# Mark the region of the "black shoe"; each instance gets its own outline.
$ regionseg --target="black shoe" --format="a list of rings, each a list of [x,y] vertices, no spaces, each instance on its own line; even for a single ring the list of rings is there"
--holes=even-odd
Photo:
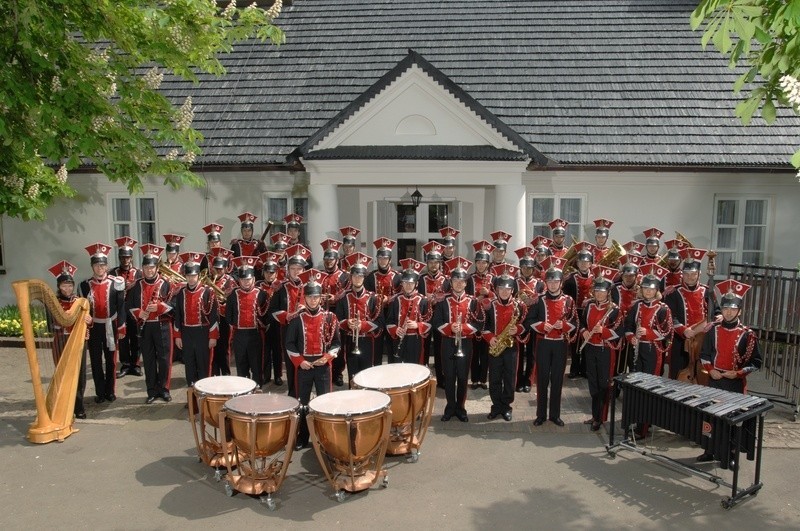
[[[447,413],[443,415],[442,416],[440,419],[442,422],[446,422],[450,420],[452,417],[452,415]]]
[[[573,379],[579,378],[581,376],[577,373],[571,373],[571,372],[567,374],[567,378],[572,380]]]
[[[169,392],[170,391],[164,391],[163,393],[162,391],[161,398],[166,402],[171,402],[172,400],[172,398]]]
[[[480,384],[475,382],[472,382],[470,386],[471,389],[474,390],[478,389],[478,388]]]
[[[530,393],[531,391],[531,387],[529,386],[524,386],[523,391],[526,393]]]
[[[602,425],[602,423],[597,421],[593,421],[591,425],[591,431],[599,431]]]
[[[508,411],[503,414],[503,419],[508,422],[512,420],[512,415],[511,411]]]
[[[155,402],[156,398],[155,396],[148,396],[145,402],[147,404],[151,404]]]
[[[134,366],[129,368],[128,373],[137,376],[142,376],[142,369],[138,366]]]
[[[519,386],[514,390],[518,393],[520,393],[524,392],[524,388],[523,386]]]
[[[564,421],[560,418],[551,418],[550,420],[555,424],[560,427],[566,426],[565,425]]]
[[[106,398],[101,396],[97,396],[94,398],[94,402],[97,404],[103,403],[106,399]]]
[[[127,366],[123,366],[116,374],[116,378],[119,379],[131,373],[131,369]]]
[[[263,385],[267,385],[267,384],[271,383],[272,379],[270,378],[268,379],[266,379],[263,383]]]
[[[77,419],[86,419],[87,417],[85,411],[81,411],[74,414]]]
[[[456,414],[456,416],[460,421],[465,423],[469,422],[469,418],[468,418],[467,414]]]
[[[545,419],[541,418],[536,418],[533,423],[533,425],[538,427],[539,426],[543,425],[545,421]]]
[[[482,389],[487,390],[488,388],[488,386],[486,382],[482,382],[479,384]]]
[[[275,385],[278,386],[282,386],[283,384],[284,383],[282,378],[281,377],[277,377],[276,379],[275,377]]]
[[[341,387],[344,385],[343,378],[344,377],[339,377],[335,379],[335,384],[337,387]]]
[[[493,420],[499,416],[500,414],[496,412],[491,412],[487,415],[487,419],[492,420]]]
[[[710,462],[714,461],[714,455],[711,453],[705,452],[698,457],[697,456],[696,461],[701,463]]]
[[[117,399],[116,395],[112,393],[113,394],[110,394],[105,397],[107,401],[111,403],[115,401]]]

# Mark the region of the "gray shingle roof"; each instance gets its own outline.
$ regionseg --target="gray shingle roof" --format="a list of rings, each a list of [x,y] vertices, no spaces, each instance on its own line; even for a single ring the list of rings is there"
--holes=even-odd
[[[205,134],[203,164],[280,164],[404,60],[412,48],[441,74],[443,86],[449,82],[475,100],[477,105],[547,158],[565,165],[641,165],[786,166],[795,146],[800,119],[782,109],[777,125],[767,126],[759,119],[746,128],[735,118],[732,85],[737,75],[714,50],[700,50],[701,32],[691,32],[688,17],[697,2],[676,0],[549,1],[521,0],[492,1],[488,0],[297,0],[280,15],[278,23],[286,31],[287,43],[278,48],[257,42],[241,45],[222,59],[229,74],[221,79],[203,75],[201,85],[189,87],[195,104],[195,126]],[[177,99],[187,94],[187,85],[171,80],[163,85]]]

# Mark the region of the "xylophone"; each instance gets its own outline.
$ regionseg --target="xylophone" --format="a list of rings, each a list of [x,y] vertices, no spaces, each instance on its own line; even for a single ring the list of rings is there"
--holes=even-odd
[[[689,439],[719,458],[721,469],[731,469],[733,473],[732,485],[725,483],[717,476],[662,456],[650,455],[717,483],[731,486],[733,494],[722,502],[723,507],[730,508],[746,495],[755,495],[761,487],[760,476],[764,416],[774,405],[765,398],[741,394],[644,373],[637,372],[620,375],[614,378],[614,385],[622,390],[622,427],[628,436],[634,424],[640,425],[653,424]],[[756,460],[754,484],[745,489],[738,489],[738,477],[740,458],[742,451],[750,461]],[[615,443],[614,428],[615,416],[615,401],[611,400],[611,420],[607,450],[611,455],[615,455],[617,449],[640,450],[629,437]]]

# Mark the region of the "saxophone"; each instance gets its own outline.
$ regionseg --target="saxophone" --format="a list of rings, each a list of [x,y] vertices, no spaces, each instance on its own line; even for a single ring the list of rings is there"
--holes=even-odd
[[[514,344],[514,333],[521,314],[520,308],[519,304],[515,301],[515,305],[511,319],[505,328],[496,337],[496,341],[494,345],[489,347],[489,354],[494,357],[496,357],[503,353],[506,349],[511,348]]]

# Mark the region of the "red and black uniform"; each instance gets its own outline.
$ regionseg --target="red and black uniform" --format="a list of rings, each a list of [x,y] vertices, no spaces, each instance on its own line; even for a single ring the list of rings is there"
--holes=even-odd
[[[257,256],[267,251],[265,243],[260,240],[252,238],[248,240],[238,238],[231,241],[229,248],[233,253],[233,257],[246,256]]]
[[[615,303],[608,301],[601,303],[591,299],[580,313],[580,325],[583,330],[592,331],[596,326],[600,325],[600,333],[594,333],[586,340],[582,336],[578,339],[583,348],[586,365],[589,390],[592,402],[591,406],[592,422],[597,423],[604,423],[607,419],[607,409],[611,379],[614,374],[616,356],[619,346],[620,339],[624,334],[623,322],[624,316]]]
[[[211,358],[209,340],[219,341],[219,334],[217,301],[213,292],[210,288],[199,284],[192,288],[186,285],[177,293],[173,301],[173,330],[175,339],[181,339],[187,386],[193,386],[196,381],[211,376],[210,362]]]
[[[173,307],[169,304],[170,290],[170,284],[158,274],[153,279],[149,280],[145,278],[139,280],[130,291],[128,296],[130,304],[129,312],[138,325],[139,343],[143,361],[148,398],[160,397],[168,399],[170,388],[171,364],[171,340],[172,342],[170,315]],[[156,304],[157,308],[153,313],[147,313],[146,308],[151,304]]]
[[[227,298],[236,286],[236,281],[228,273],[224,273],[213,280],[214,285],[221,289],[225,296],[224,300],[218,301],[218,320],[219,338],[211,356],[211,375],[230,375],[230,341],[231,337],[230,332],[230,324],[227,319],[226,312]]]
[[[517,392],[529,392],[532,385],[532,378],[534,366],[534,352],[536,340],[536,334],[529,334],[527,341],[520,345],[515,388]],[[520,300],[527,301],[526,315],[530,311],[532,307],[538,300],[545,289],[544,283],[534,270],[534,274],[530,278],[525,278],[521,275],[517,277],[515,294],[525,293],[527,297]]]
[[[331,391],[331,361],[337,357],[340,350],[339,322],[332,312],[319,308],[315,311],[303,310],[289,321],[285,330],[285,346],[289,360],[297,376],[298,399],[303,406],[299,424],[298,445],[308,445],[309,433],[305,416],[312,389],[320,396]],[[303,369],[299,366],[304,360],[313,365],[310,369]]]
[[[385,271],[379,268],[369,272],[365,278],[364,285],[366,289],[375,293],[378,298],[384,322],[386,322],[388,306],[393,297],[401,290],[400,273],[396,271],[390,265]],[[383,361],[384,352],[387,356],[387,362],[391,362],[393,357],[392,344],[392,338],[387,334],[381,334],[381,338],[376,345],[373,362],[373,365],[381,365]]]
[[[464,293],[459,296],[451,293],[435,306],[431,322],[431,327],[437,330],[441,336],[441,362],[444,378],[444,386],[447,403],[443,415],[448,419],[453,416],[463,419],[467,419],[465,404],[467,393],[467,382],[469,363],[472,347],[472,338],[481,332],[484,317],[480,303],[473,297]],[[453,332],[453,325],[457,322],[461,322],[462,330],[459,337]],[[456,354],[460,348],[465,356],[459,358]]]
[[[118,342],[119,349],[120,375],[122,376],[130,370],[136,368],[137,372],[140,358],[140,353],[137,334],[131,333],[122,338]],[[123,269],[121,265],[109,270],[109,276],[119,277],[123,279],[125,283],[125,292],[126,296],[135,283],[142,278],[142,274],[141,270],[131,265],[127,268]],[[126,314],[126,328],[135,331],[137,325],[130,314]]]
[[[263,342],[264,350],[262,358],[263,360],[263,379],[264,383],[269,383],[273,378],[273,374],[277,385],[282,384],[282,375],[283,359],[280,335],[280,327],[269,319],[267,319]],[[256,287],[264,291],[271,300],[276,291],[280,288],[281,283],[277,280],[270,282],[264,280],[256,282]]]
[[[57,366],[73,328],[72,326],[67,327],[63,327],[54,322],[53,327],[53,339],[52,348],[54,365]],[[82,348],[81,361],[78,378],[78,383],[74,407],[74,415],[85,414],[83,401],[86,384],[86,356],[85,339],[84,341],[84,348]],[[66,298],[60,293],[57,294],[58,301],[63,310],[67,311],[71,308],[74,302],[78,297],[73,294],[70,298]]]
[[[665,352],[668,352],[673,335],[672,318],[671,312],[668,306],[662,302],[655,300],[651,301],[637,300],[628,312],[625,318],[625,329],[626,337],[629,342],[635,337],[637,329],[642,326],[645,330],[645,334],[639,338],[638,344],[634,349],[636,353],[634,361],[634,370],[656,375],[661,375]]]
[[[340,324],[340,332],[343,336],[342,343],[342,351],[346,360],[348,375],[350,382],[362,370],[373,366],[373,357],[375,349],[378,344],[384,325],[383,315],[375,294],[362,287],[360,291],[349,290],[340,298],[336,305],[335,314]],[[360,354],[352,353],[355,348],[354,335],[347,321],[354,318],[359,319],[361,323],[358,332],[358,347]]]
[[[576,311],[580,312],[591,297],[594,275],[589,272],[585,273],[577,271],[565,280],[563,284],[563,292],[574,299],[576,307]],[[570,354],[571,360],[569,373],[569,377],[586,376],[586,361],[583,356],[583,353],[579,351],[577,340],[570,345]]]
[[[701,351],[701,357],[704,369],[708,371],[715,369],[721,372],[730,371],[736,371],[737,377],[733,379],[723,377],[719,381],[709,377],[709,386],[734,392],[746,393],[747,389],[746,381],[747,375],[761,367],[762,361],[757,337],[753,331],[737,319],[729,322],[725,321],[715,324],[705,336]]]
[[[409,297],[404,293],[399,294],[388,304],[386,320],[386,335],[393,340],[389,362],[395,362],[425,364],[424,339],[429,335],[431,328],[428,322],[431,316],[431,307],[426,299],[415,291]],[[404,328],[405,323],[410,320],[418,322],[418,329],[413,329]],[[401,340],[399,333],[403,328],[405,332]]]
[[[623,322],[634,302],[639,296],[639,286],[636,282],[632,286],[627,287],[620,281],[613,285],[610,292],[610,300],[618,306],[623,316]],[[634,359],[633,349],[624,335],[620,343],[619,353],[617,357],[615,375],[632,371]]]
[[[80,283],[80,295],[90,300],[91,307],[92,323],[89,331],[88,346],[92,374],[96,392],[96,401],[102,401],[115,396],[115,385],[116,375],[115,371],[117,344],[118,337],[124,337],[126,333],[125,304],[125,285],[123,279],[118,277],[107,276],[102,279],[91,278]]]
[[[686,331],[691,328],[698,332],[704,330],[710,313],[715,315],[719,313],[713,295],[713,291],[706,286],[699,283],[692,287],[682,284],[676,288],[674,287],[665,292],[664,302],[670,309],[673,322],[674,335],[669,354],[669,377],[673,379],[677,378],[679,372],[689,364],[689,349],[694,338],[686,339]]]
[[[486,389],[489,366],[488,344],[481,333],[473,337],[473,352],[471,360],[470,375],[473,388],[480,386]],[[495,294],[493,288],[493,280],[494,276],[490,273],[482,273],[474,272],[468,277],[465,291],[469,295],[473,296],[481,305],[483,312],[487,311],[495,299]]]
[[[562,258],[567,252],[569,247],[562,245],[557,245],[554,243],[549,246],[552,256]]]
[[[294,397],[298,397],[297,390],[295,386],[296,382],[294,366],[290,361],[287,353],[285,349],[285,333],[289,318],[297,312],[298,308],[303,302],[303,284],[298,278],[295,282],[287,279],[280,284],[269,303],[269,317],[270,327],[276,326],[279,330],[281,337],[280,343],[282,351],[282,356],[285,363],[288,395]]]
[[[337,301],[340,299],[346,289],[349,282],[349,276],[346,272],[335,265],[332,271],[325,270],[328,276],[322,280],[322,304],[327,311],[335,311]],[[338,387],[343,385],[343,375],[346,365],[345,356],[338,356],[332,360],[332,370],[333,380]]]
[[[435,275],[427,271],[420,275],[418,283],[418,289],[419,293],[427,298],[429,303],[434,307],[446,296],[448,285],[447,279],[440,269]],[[439,387],[444,387],[444,376],[441,357],[441,336],[435,328],[432,332],[425,340],[425,359],[423,364],[428,365],[431,356],[433,356],[435,374]]]
[[[485,313],[486,318],[485,325],[482,335],[487,346],[490,344],[491,340],[501,334],[510,326],[509,331],[514,340],[513,345],[505,349],[497,356],[489,356],[488,360],[489,370],[489,392],[492,403],[490,415],[504,415],[512,410],[512,405],[514,398],[519,349],[524,347],[529,335],[523,325],[527,310],[525,304],[512,297],[505,301],[498,298],[492,301]],[[514,324],[510,325],[513,318]],[[520,338],[524,333],[524,338]]]
[[[678,287],[682,284],[683,280],[683,272],[679,265],[676,269],[668,269],[667,273],[661,281],[660,286],[660,290],[663,294],[670,288]]]
[[[255,287],[248,290],[238,287],[228,296],[226,303],[226,315],[231,327],[231,344],[238,376],[248,377],[254,380],[260,388],[263,383],[263,345],[262,330],[266,325],[267,311],[270,301],[266,292]]]
[[[560,291],[556,294],[545,292],[533,306],[526,319],[526,329],[531,328],[537,334],[535,355],[537,371],[537,421],[543,421],[547,416],[549,410],[549,419],[560,420],[561,398],[568,346],[577,336],[578,320],[574,299]],[[545,324],[554,325],[561,323],[561,329],[545,330]],[[549,387],[552,383],[552,393],[548,396]]]

